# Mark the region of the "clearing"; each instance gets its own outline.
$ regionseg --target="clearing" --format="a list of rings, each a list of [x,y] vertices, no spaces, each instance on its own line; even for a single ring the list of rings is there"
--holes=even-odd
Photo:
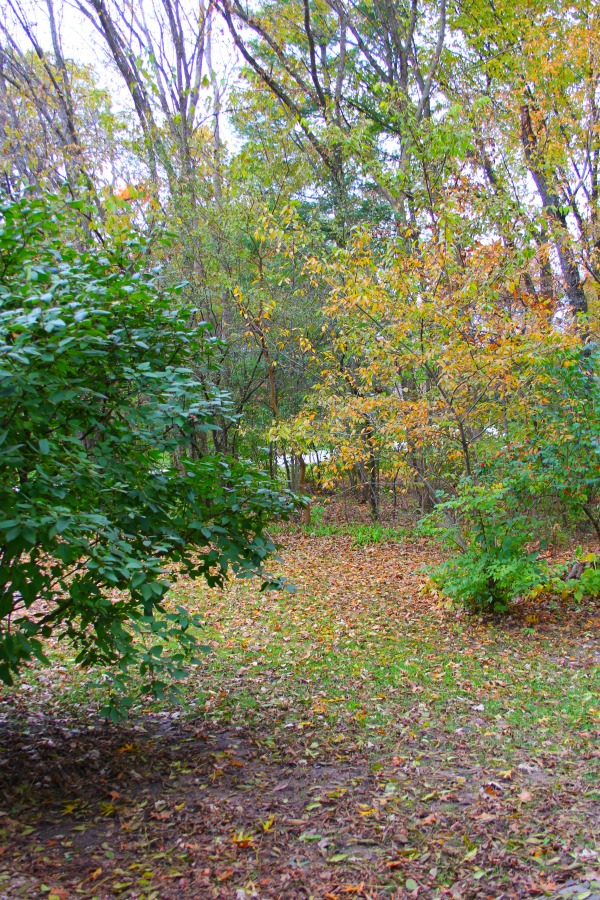
[[[520,897],[600,898],[600,753],[599,645],[600,606],[536,600],[501,622],[469,617],[427,590],[424,569],[439,552],[423,540],[362,545],[349,534],[311,535],[296,532],[282,535],[284,570],[299,590],[260,596],[255,586],[240,582],[221,592],[182,582],[173,593],[202,613],[213,651],[185,683],[182,706],[150,702],[121,726],[106,724],[96,716],[103,690],[87,675],[74,671],[63,650],[53,648],[53,668],[29,670],[15,690],[3,692],[0,708],[0,898],[247,898]]]

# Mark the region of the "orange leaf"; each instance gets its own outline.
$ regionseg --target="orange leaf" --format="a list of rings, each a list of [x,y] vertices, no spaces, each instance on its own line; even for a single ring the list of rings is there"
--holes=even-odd
[[[218,882],[223,882],[230,878],[234,873],[234,868],[230,867],[221,872],[222,873],[217,873],[216,877]]]

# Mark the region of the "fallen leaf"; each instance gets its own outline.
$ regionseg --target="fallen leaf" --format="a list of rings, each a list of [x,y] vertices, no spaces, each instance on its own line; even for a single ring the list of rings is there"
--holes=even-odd
[[[262,828],[264,832],[269,832],[274,824],[275,819],[274,815],[271,814],[266,820],[260,823]]]
[[[435,814],[431,814],[420,820],[420,824],[423,825],[428,825],[437,822],[437,818]]]
[[[283,790],[287,787],[289,786],[290,782],[288,781],[283,781],[274,786],[272,789],[273,792],[278,792]]]
[[[237,846],[241,848],[250,848],[254,846],[254,837],[251,833],[241,830],[233,834],[231,839],[233,843]]]
[[[216,878],[218,882],[223,882],[229,879],[233,875],[235,870],[230,866],[221,872],[216,874]]]

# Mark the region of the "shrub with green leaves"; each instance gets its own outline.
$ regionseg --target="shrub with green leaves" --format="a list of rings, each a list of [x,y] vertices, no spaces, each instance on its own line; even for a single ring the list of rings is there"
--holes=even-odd
[[[460,487],[458,496],[439,505],[424,525],[424,531],[443,537],[447,545],[458,551],[432,571],[431,576],[434,583],[450,598],[472,608],[484,611],[505,612],[510,602],[545,581],[545,564],[539,560],[537,551],[528,550],[526,545],[534,538],[532,522],[516,511],[516,499],[511,486],[497,485],[475,485],[469,480],[465,480]]]
[[[132,666],[142,671],[144,686],[160,694],[181,672],[181,663],[195,651],[187,611],[165,607],[169,568],[219,584],[229,573],[248,574],[257,571],[275,548],[264,531],[270,520],[293,511],[294,496],[271,489],[263,476],[244,463],[206,452],[215,414],[227,414],[228,400],[211,385],[211,332],[178,303],[176,291],[161,290],[159,270],[145,271],[146,242],[135,236],[115,247],[95,243],[78,228],[78,205],[27,196],[2,203],[0,214],[0,676],[8,684],[21,665],[34,656],[44,659],[41,638],[52,635],[70,640],[76,646],[78,663],[108,665],[117,686],[124,687]]]
[[[569,581],[568,585],[572,591],[576,600],[580,600],[586,597],[596,597],[600,596],[600,560],[597,556],[592,554],[589,563],[583,570],[579,578]]]
[[[544,529],[548,537],[557,527],[557,518],[568,528],[586,525],[593,530],[596,540],[600,540],[600,357],[597,346],[592,344],[578,345],[568,349],[562,348],[544,355],[537,363],[534,377],[528,385],[526,400],[521,416],[508,423],[507,432],[500,434],[501,446],[481,458],[477,474],[482,483],[499,482],[510,486],[520,501],[521,508],[536,516],[540,529]]]
[[[511,450],[511,456],[521,462],[520,478],[528,482],[531,494],[546,494],[556,498],[561,507],[581,520],[584,516],[593,529],[597,542],[600,540],[600,357],[597,346],[589,344],[550,357],[540,363],[539,383],[533,393],[527,432]]]
[[[564,564],[553,571],[548,581],[540,587],[540,592],[559,594],[563,597],[572,596],[577,603],[586,598],[595,598],[600,596],[600,556],[590,552],[584,552],[583,548],[579,547],[576,554],[576,560],[565,568]]]

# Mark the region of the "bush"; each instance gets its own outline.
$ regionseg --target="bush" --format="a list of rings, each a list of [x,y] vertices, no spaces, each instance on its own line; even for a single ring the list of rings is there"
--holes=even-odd
[[[269,520],[292,512],[293,495],[273,491],[259,473],[229,458],[204,452],[216,413],[226,413],[228,400],[211,386],[212,340],[205,324],[198,325],[178,303],[176,292],[159,289],[159,271],[145,272],[142,263],[148,246],[134,236],[119,248],[95,245],[77,232],[78,211],[55,200],[24,198],[2,204],[0,219],[0,677],[9,684],[21,665],[34,656],[44,659],[40,637],[66,637],[76,646],[78,663],[110,665],[115,685],[124,688],[127,671],[135,665],[145,677],[145,687],[160,695],[181,672],[181,662],[195,650],[191,618],[184,609],[166,610],[163,602],[169,587],[165,566],[220,584],[231,570],[239,575],[258,571],[274,547],[264,532]],[[164,654],[167,643],[177,649]]]
[[[502,447],[482,460],[479,475],[485,482],[497,481],[510,486],[520,499],[522,509],[534,510],[541,526],[549,533],[558,516],[566,526],[580,527],[585,524],[592,529],[600,542],[600,356],[596,345],[588,344],[545,354],[539,360],[534,378],[528,388],[526,414],[514,421],[502,438]]]
[[[551,578],[540,588],[540,592],[557,593],[565,597],[571,596],[579,603],[584,597],[595,598],[600,596],[600,557],[593,553],[584,553],[582,548],[578,548],[575,563],[554,572]]]
[[[474,486],[469,480],[460,486],[458,498],[440,504],[424,524],[423,529],[428,533],[443,536],[448,546],[461,551],[431,571],[432,581],[450,598],[478,610],[505,612],[512,600],[528,592],[543,582],[546,574],[544,563],[537,559],[537,552],[528,551],[526,546],[534,537],[531,523],[523,516],[515,512],[515,499],[511,489],[501,485]]]
[[[586,561],[588,562],[578,579],[570,579],[567,583],[567,587],[572,593],[575,599],[579,601],[586,597],[595,598],[600,596],[600,561],[597,556],[593,555]]]

